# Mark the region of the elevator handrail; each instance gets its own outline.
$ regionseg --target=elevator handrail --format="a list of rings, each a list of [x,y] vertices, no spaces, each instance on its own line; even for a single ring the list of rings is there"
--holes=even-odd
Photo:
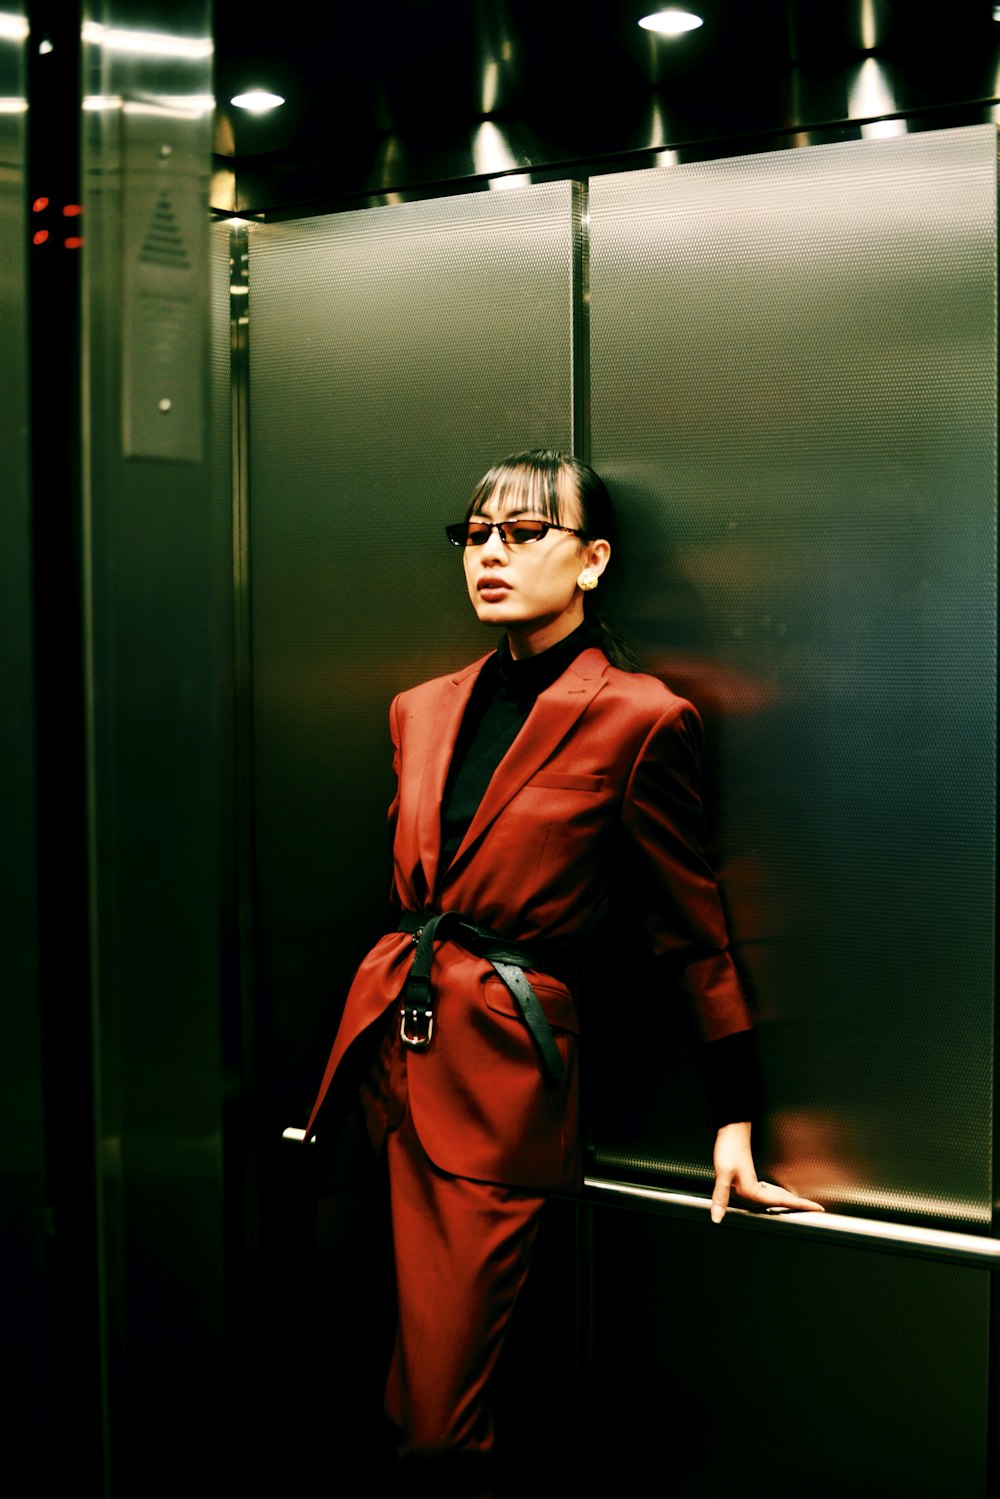
[[[828,1243],[849,1244],[862,1248],[989,1269],[1000,1268],[1000,1241],[990,1236],[828,1212],[791,1212],[776,1210],[752,1210],[730,1205],[724,1222],[731,1228],[786,1232]],[[593,1207],[597,1205],[646,1210],[694,1222],[708,1218],[711,1197],[601,1177],[585,1176],[583,1193],[560,1193],[556,1195]],[[305,1144],[306,1132],[291,1126],[283,1131],[284,1140]]]
[[[1000,1267],[1000,1241],[989,1236],[827,1212],[795,1212],[750,1210],[730,1205],[722,1225],[753,1230],[789,1232],[830,1243],[842,1243],[877,1250],[992,1269]],[[585,1201],[623,1207],[641,1208],[690,1221],[708,1220],[711,1197],[597,1177],[584,1177]]]

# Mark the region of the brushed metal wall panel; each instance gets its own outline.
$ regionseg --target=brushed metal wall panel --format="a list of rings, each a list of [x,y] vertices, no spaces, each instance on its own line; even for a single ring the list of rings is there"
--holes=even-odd
[[[218,511],[210,462],[129,456],[123,446],[123,342],[129,332],[122,297],[122,216],[136,163],[121,115],[137,114],[145,141],[161,121],[163,142],[186,162],[172,190],[191,199],[181,217],[200,241],[191,263],[207,266],[212,20],[206,0],[184,0],[167,8],[128,0],[88,0],[84,11],[83,88],[99,104],[82,115],[84,366],[87,401],[81,452],[86,625],[87,781],[95,1059],[95,1146],[98,1159],[102,1338],[108,1392],[109,1492],[175,1493],[195,1471],[206,1488],[222,1486],[222,1075],[220,1011],[225,804],[223,725],[230,653],[226,632],[229,578],[221,552],[231,506]],[[176,414],[190,427],[178,447],[193,460],[209,422],[208,361],[211,286],[205,274],[197,287],[196,416],[184,401]],[[159,333],[171,342],[170,314],[164,310]],[[158,290],[170,294],[172,276],[164,266]]]
[[[591,1247],[593,1323],[587,1439],[591,1471],[615,1477],[619,1491],[661,1492],[682,1499],[797,1499],[806,1493],[819,1499],[891,1499],[905,1495],[920,1499],[980,1499],[987,1492],[989,1272],[797,1240],[794,1234],[745,1233],[610,1208],[595,1211]]]
[[[567,448],[572,435],[572,267],[575,229],[572,185],[562,182],[250,228],[251,501],[260,1052],[273,1129],[294,1122],[312,1099],[350,975],[369,944],[384,928],[390,864],[383,822],[393,786],[386,711],[394,692],[476,658],[496,642],[476,623],[464,589],[460,554],[444,540],[443,524],[462,515],[475,480],[492,461],[510,451],[540,445]]]
[[[701,708],[709,730],[711,822],[736,951],[760,1027],[769,1098],[769,1131],[761,1151],[770,1168],[825,1201],[985,1224],[989,1221],[993,1010],[996,400],[996,135],[989,125],[594,179],[590,193],[593,461],[613,485],[624,520],[628,623],[651,667]],[[613,1047],[599,1056],[594,1137],[605,1167],[645,1165],[705,1175],[709,1148],[702,1114],[676,1107],[695,1092],[686,1058],[630,1059],[625,1097]]]

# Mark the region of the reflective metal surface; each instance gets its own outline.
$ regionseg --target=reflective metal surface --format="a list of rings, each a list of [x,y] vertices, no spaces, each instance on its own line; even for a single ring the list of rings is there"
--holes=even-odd
[[[726,1217],[732,1227],[770,1232],[794,1232],[800,1236],[869,1249],[877,1248],[896,1254],[914,1255],[954,1264],[976,1265],[990,1269],[1000,1268],[1000,1244],[995,1239],[979,1235],[881,1221],[829,1212],[771,1213],[747,1210],[731,1203]],[[601,1178],[587,1177],[584,1186],[602,1202],[627,1207],[639,1205],[690,1221],[704,1220],[711,1206],[710,1197]]]
[[[473,483],[496,455],[526,442],[567,445],[571,434],[572,195],[569,183],[250,230],[251,332],[251,502],[260,977],[268,992],[271,1065],[297,1073],[307,1059],[288,1050],[310,1012],[329,1040],[330,1011],[367,943],[386,888],[387,850],[378,835],[392,790],[386,716],[392,693],[487,651],[494,639],[476,628],[453,551],[437,539],[444,521],[461,512]],[[301,1103],[316,1075],[303,1071]]]
[[[752,1233],[604,1206],[594,1209],[590,1248],[594,1319],[585,1432],[591,1469],[614,1477],[623,1492],[646,1488],[651,1454],[662,1464],[664,1490],[679,1499],[797,1499],[804,1493],[830,1499],[846,1494],[872,1499],[914,1495],[922,1499],[982,1499],[987,1492],[989,1271],[822,1242],[769,1223]]]
[[[112,1494],[175,1493],[197,1475],[206,1490],[220,1484],[222,1391],[222,1095],[220,990],[225,981],[222,936],[223,835],[228,794],[219,707],[230,675],[228,494],[220,495],[203,448],[209,421],[207,206],[211,72],[210,6],[202,0],[144,8],[121,0],[89,0],[84,16],[84,376],[87,395],[83,456],[88,778],[101,1282]],[[177,384],[177,349],[184,351],[184,389]]]
[[[628,1179],[706,1178],[708,1137],[702,1083],[655,977],[639,971],[606,989],[629,1008],[591,1050],[588,1094],[597,1164],[592,1188],[658,1211],[580,1210],[592,1227],[563,1248],[577,1251],[579,1281],[547,1280],[556,1297],[522,1345],[529,1364],[573,1381],[572,1341],[551,1355],[549,1328],[570,1327],[579,1306],[592,1345],[580,1450],[628,1486],[630,1453],[669,1452],[677,1494],[982,1494],[987,1481],[992,1017],[995,143],[991,129],[862,142],[590,181],[589,247],[584,191],[567,183],[249,227],[256,994],[251,1013],[261,1100],[263,1277],[270,1285],[269,1338],[259,1348],[265,1407],[279,1426],[301,1424],[304,1409],[350,1436],[360,1402],[353,1361],[330,1365],[330,1339],[345,1334],[301,1268],[311,1151],[279,1143],[283,1125],[302,1119],[353,967],[378,928],[388,853],[377,831],[391,787],[384,707],[392,693],[482,648],[435,536],[477,474],[502,448],[545,442],[586,446],[589,372],[594,462],[610,479],[625,523],[617,584],[618,611],[651,667],[697,702],[708,722],[710,819],[741,966],[758,1016],[771,1108],[757,1161],[770,1173],[860,1215],[816,1222],[732,1218],[733,1235],[673,1195]],[[311,1405],[267,1391],[267,1371],[312,1360]],[[744,1457],[774,1425],[782,1461],[755,1466]]]
[[[220,992],[223,1084],[223,1141],[226,1359],[229,1370],[241,1368],[246,1338],[253,1335],[248,1296],[256,1260],[257,1228],[256,1223],[257,1169],[252,1126],[255,1058],[248,995],[252,993],[252,820],[246,678],[249,669],[246,522],[246,234],[223,222],[211,226],[209,249],[211,331],[210,352],[211,413],[209,451],[212,473],[214,548],[221,562],[216,580],[218,609],[216,617],[220,783],[224,794],[220,796],[222,961]],[[230,1409],[237,1409],[236,1380],[226,1382]]]
[[[38,1414],[43,1419],[54,1484],[100,1489],[104,1479],[105,1402],[98,1284],[88,910],[88,856],[85,793],[80,550],[79,433],[81,414],[79,363],[81,225],[79,179],[79,21],[68,7],[38,5],[31,22],[49,48],[29,46],[29,249],[30,427],[34,565],[32,574],[36,796],[38,977],[41,1000],[45,1110],[46,1267],[50,1308],[47,1343],[52,1382]]]
[[[714,833],[736,952],[759,1023],[769,1102],[768,1131],[760,1146],[767,1171],[825,1203],[989,1226],[991,1215],[995,705],[996,325],[996,137],[991,126],[592,179],[590,213],[593,462],[612,483],[624,517],[628,620],[652,669],[698,705],[707,720]],[[708,1174],[689,1062],[671,1045],[652,1062],[621,1056],[613,1043],[596,1060],[594,1138],[602,1174],[660,1168],[679,1175]]]
[[[477,626],[465,593],[460,555],[443,540],[443,523],[461,516],[474,482],[498,456],[525,445],[568,446],[573,429],[572,325],[574,194],[569,183],[388,208],[295,224],[250,226],[250,472],[256,881],[255,1011],[265,1266],[275,1296],[268,1318],[274,1342],[258,1341],[250,1394],[270,1412],[290,1395],[274,1388],[277,1373],[297,1359],[313,1359],[319,1289],[305,1280],[292,1177],[303,1148],[281,1146],[282,1128],[305,1120],[356,963],[390,920],[385,814],[393,789],[387,709],[396,691],[486,653],[496,638]],[[338,1422],[346,1437],[357,1398],[350,1360],[324,1360],[312,1389],[318,1423]],[[301,1388],[289,1418],[302,1425]]]
[[[37,947],[37,872],[32,540],[29,470],[26,220],[27,24],[21,6],[7,6],[0,31],[0,247],[0,377],[5,397],[0,404],[0,467],[4,476],[0,520],[0,826],[0,968],[4,998],[0,1011],[0,1134],[2,1145],[0,1248],[4,1270],[3,1318],[5,1347],[0,1382],[6,1445],[13,1468],[39,1463],[45,1440],[45,1412],[51,1377],[48,1344],[49,1295],[45,1275],[46,1235],[42,1098],[42,1034]]]

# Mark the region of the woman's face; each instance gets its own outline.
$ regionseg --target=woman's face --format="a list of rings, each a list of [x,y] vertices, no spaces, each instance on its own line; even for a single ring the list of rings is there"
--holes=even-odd
[[[538,541],[519,545],[505,544],[495,530],[483,546],[465,548],[463,556],[468,591],[479,620],[506,629],[514,658],[538,653],[566,636],[583,621],[583,595],[576,580],[586,565],[599,574],[605,567],[611,549],[606,541],[585,542],[568,531],[551,529]],[[499,504],[493,497],[468,517],[491,522],[516,518],[549,519],[547,515],[515,493],[507,493]],[[569,527],[580,527],[580,506],[574,494],[561,499],[558,524]]]

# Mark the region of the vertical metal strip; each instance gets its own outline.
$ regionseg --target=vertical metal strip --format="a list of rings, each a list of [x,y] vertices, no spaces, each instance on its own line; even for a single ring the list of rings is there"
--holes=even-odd
[[[29,8],[33,38],[26,57],[30,124],[27,146],[28,196],[50,220],[35,224],[28,264],[29,430],[32,497],[39,997],[42,1028],[46,1203],[50,1240],[45,1261],[50,1300],[51,1428],[61,1439],[52,1453],[55,1486],[70,1481],[94,1493],[107,1493],[110,1361],[105,1178],[107,1170],[102,1131],[95,932],[94,811],[91,502],[88,454],[90,388],[86,361],[80,357],[91,337],[81,276],[97,273],[83,256],[66,247],[59,208],[81,202],[93,153],[81,139],[81,5],[38,3]],[[33,37],[48,37],[52,49],[43,54]]]
[[[229,1220],[242,1228],[243,1242],[235,1251],[242,1255],[243,1289],[256,1282],[259,1267],[260,1225],[254,978],[255,899],[253,874],[255,850],[253,681],[249,455],[250,451],[249,342],[249,234],[247,225],[233,225],[230,237],[230,305],[232,484],[234,690],[237,894],[239,937],[239,999],[238,1046],[239,1097],[231,1127],[227,1122],[226,1156],[231,1184],[237,1183],[240,1201]]]
[[[90,286],[99,274],[91,251],[82,264],[86,282],[79,295],[79,336],[80,405],[78,443],[80,526],[81,633],[86,851],[88,992],[91,1035],[91,1146],[94,1165],[93,1208],[101,1469],[100,1491],[104,1499],[111,1495],[112,1321],[125,1316],[121,1296],[115,1297],[112,1264],[121,1258],[120,1220],[111,1210],[111,1193],[116,1207],[121,1205],[121,1155],[105,1148],[105,1139],[121,1132],[119,1099],[112,1088],[105,1089],[102,1022],[106,1022],[100,983],[97,753],[96,749],[97,679],[95,660],[94,490],[92,467],[93,393],[88,356],[94,336],[90,307]],[[89,133],[78,150],[81,178],[78,194],[85,209],[89,209],[84,183],[94,155],[94,133]],[[114,1100],[114,1131],[107,1129],[108,1105]],[[82,76],[83,60],[78,56],[77,67]]]
[[[572,406],[571,425],[574,456],[589,464],[591,447],[590,392],[590,321],[589,224],[589,187],[586,180],[573,182],[572,209],[573,221],[572,305],[571,312],[573,362],[571,392]]]
[[[120,1256],[120,1220],[110,1212],[109,1183],[117,1206],[121,1203],[121,1156],[105,1148],[109,1102],[113,1098],[115,1124],[120,1138],[120,1109],[116,1092],[104,1086],[102,1020],[106,1019],[101,1003],[98,893],[98,801],[96,777],[96,686],[94,624],[94,504],[88,440],[91,430],[90,385],[85,357],[81,362],[80,506],[81,510],[81,628],[84,736],[89,1002],[91,1034],[91,1141],[95,1173],[93,1197],[100,1413],[101,1493],[104,1499],[111,1496],[111,1390],[112,1373],[111,1326],[113,1313],[124,1318],[124,1305],[113,1289],[109,1239],[115,1239],[113,1254]],[[83,351],[90,349],[91,339],[88,298],[81,297],[80,336]]]
[[[573,454],[583,462],[589,462],[591,451],[590,350],[589,184],[585,178],[572,184],[572,290],[571,323],[572,334],[571,425]],[[593,1258],[594,1208],[581,1203],[576,1210],[576,1396],[577,1450],[583,1451],[592,1429],[594,1378],[594,1287]]]
[[[989,1302],[989,1334],[986,1469],[988,1494],[997,1493],[1000,1486],[1000,1286],[995,1271],[990,1277]],[[1000,1133],[997,1115],[997,1071],[1000,1058],[1000,1006],[997,1002],[994,978],[992,1086],[990,1116],[991,1142],[992,1193],[991,1235],[1000,1238]],[[993,312],[993,334],[998,376],[995,390],[1000,396],[1000,311],[995,294]],[[998,153],[994,155],[994,162],[997,215],[997,231],[993,237],[993,261],[997,262],[997,237],[1000,232],[1000,171],[998,167],[1000,144],[998,139]],[[1000,852],[997,839],[996,796],[994,791],[994,862],[993,871],[994,919],[997,908],[997,869]],[[994,492],[1000,502],[1000,466],[998,462],[999,439],[994,445]],[[994,508],[994,556],[996,556],[997,512]],[[997,285],[995,263],[993,285]],[[994,953],[994,975],[997,966]]]
[[[988,1307],[989,1311],[988,1356],[988,1394],[986,1416],[986,1478],[985,1493],[992,1495],[997,1493],[1000,1479],[1000,1458],[998,1436],[1000,1429],[1000,1383],[1000,1302],[997,1271],[993,1270],[989,1277]]]
[[[35,680],[37,627],[34,611],[31,421],[42,427],[51,446],[52,407],[31,410],[32,324],[39,315],[29,295],[29,258],[43,248],[31,243],[39,214],[28,210],[28,184],[42,179],[28,173],[28,31],[25,5],[6,4],[4,36],[0,40],[0,94],[7,105],[0,117],[0,265],[0,372],[5,396],[0,412],[0,457],[5,482],[0,514],[0,737],[0,829],[0,969],[5,1000],[0,1015],[0,1105],[5,1146],[0,1174],[0,1200],[4,1205],[0,1240],[9,1290],[4,1309],[4,1353],[0,1392],[5,1424],[5,1467],[27,1473],[39,1470],[52,1428],[53,1386],[52,1340],[45,1336],[55,1312],[46,1259],[51,1253],[50,1179],[46,1178],[44,1017],[39,942],[40,806],[36,720],[43,685]]]

